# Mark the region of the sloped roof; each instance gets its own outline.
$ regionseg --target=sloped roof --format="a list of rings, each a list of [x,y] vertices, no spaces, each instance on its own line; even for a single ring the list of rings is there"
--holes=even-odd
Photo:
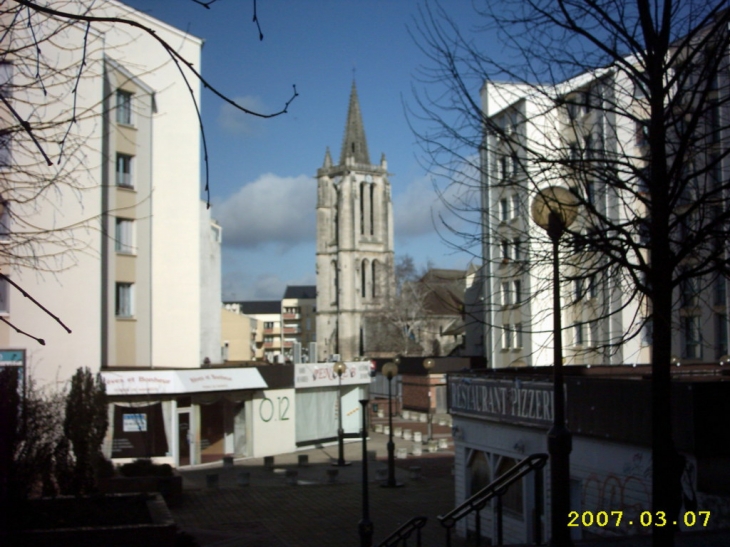
[[[283,299],[316,299],[316,286],[310,285],[303,286],[287,286]]]
[[[244,314],[281,314],[281,301],[275,300],[277,301],[245,301],[239,302],[241,310]]]
[[[354,162],[358,164],[364,164],[369,165],[370,161],[365,134],[355,82],[353,81],[352,85],[347,119],[340,157],[340,165],[345,165],[347,156],[354,156]]]
[[[464,298],[466,286],[466,270],[431,269],[419,281],[426,289],[424,304],[425,309],[430,315],[453,316],[460,316],[463,310]]]

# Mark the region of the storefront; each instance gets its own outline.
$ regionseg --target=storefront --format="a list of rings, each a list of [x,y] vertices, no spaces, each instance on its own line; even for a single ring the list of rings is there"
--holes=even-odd
[[[642,524],[642,513],[651,510],[650,381],[645,367],[567,367],[565,383],[567,427],[572,431],[572,451],[570,457],[570,503],[578,524],[571,528],[573,538],[612,537],[650,533],[651,527]],[[503,474],[528,455],[548,452],[547,432],[553,422],[552,369],[546,368],[449,374],[448,394],[455,446],[455,497],[457,505]],[[712,519],[704,529],[727,527],[730,523],[730,481],[723,470],[730,464],[730,431],[727,420],[730,410],[730,381],[716,365],[694,370],[688,366],[673,371],[672,395],[675,445],[685,461],[682,477],[683,515],[685,511],[712,510]],[[538,493],[542,503],[536,501],[534,474],[528,475],[510,487],[502,498],[504,543],[532,543],[550,538],[549,463],[542,473]],[[494,502],[481,512],[481,526],[484,537],[495,538],[496,506]],[[602,512],[622,512],[622,526],[600,526],[595,516]],[[472,517],[457,528],[462,536],[475,527]],[[537,510],[540,524],[536,538],[534,522]],[[689,529],[681,520],[680,528]]]
[[[110,402],[109,409],[109,427],[104,446],[105,455],[118,461],[140,458],[150,458],[177,466],[220,460],[225,455],[244,456],[253,454],[249,421],[256,393],[268,387],[257,368],[220,368],[216,369],[118,371],[102,372]]]
[[[338,413],[342,408],[342,424],[345,437],[358,437],[362,424],[362,410],[359,401],[368,397],[370,381],[371,361],[346,362],[346,369],[340,379],[333,369],[334,363],[316,363],[296,364],[294,383],[296,391],[296,446],[305,446],[337,440]]]

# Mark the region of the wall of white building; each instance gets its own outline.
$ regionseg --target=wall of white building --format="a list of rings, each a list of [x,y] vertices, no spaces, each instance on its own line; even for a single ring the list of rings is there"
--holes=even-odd
[[[61,242],[68,252],[32,264],[2,268],[28,292],[59,316],[74,332],[69,334],[20,294],[11,289],[9,320],[46,341],[45,347],[3,326],[0,333],[0,344],[10,348],[26,348],[30,372],[42,384],[62,385],[79,365],[98,370],[102,359],[101,312],[102,285],[101,272],[102,236],[98,228],[101,211],[105,145],[102,118],[104,93],[103,62],[106,57],[130,71],[147,87],[154,90],[154,116],[152,120],[151,162],[145,162],[149,171],[134,174],[151,182],[151,194],[137,196],[151,211],[151,290],[134,296],[146,299],[151,306],[151,349],[139,364],[158,366],[199,367],[200,345],[200,279],[199,128],[192,99],[173,62],[153,37],[136,28],[119,25],[93,25],[86,47],[86,64],[76,93],[78,121],[71,129],[69,141],[78,147],[75,151],[69,144],[65,152],[71,160],[58,166],[44,167],[30,148],[27,156],[19,148],[13,149],[14,161],[38,163],[34,167],[48,174],[56,170],[71,169],[76,188],[57,185],[26,206],[15,205],[13,213],[24,221],[13,223],[13,230],[26,223],[52,230],[65,229]],[[199,70],[201,40],[113,1],[98,5],[96,15],[128,17],[152,29]],[[68,117],[74,97],[71,90],[75,80],[67,75],[62,80],[44,76],[49,95],[44,98],[38,90],[19,90],[15,102],[22,116],[29,116],[31,105],[46,104],[39,112],[43,120]],[[85,24],[73,25],[42,46],[45,60],[62,68],[79,65],[84,41]],[[11,40],[29,42],[33,39],[26,25],[16,25]],[[54,255],[62,246],[40,243],[35,252]],[[39,25],[33,29],[37,35],[50,31],[51,26]],[[14,74],[17,85],[34,75]],[[194,97],[199,100],[199,84],[191,79]],[[46,152],[58,159],[59,148],[53,146]],[[141,158],[148,150],[137,150]],[[64,3],[64,9],[72,9],[73,5]]]

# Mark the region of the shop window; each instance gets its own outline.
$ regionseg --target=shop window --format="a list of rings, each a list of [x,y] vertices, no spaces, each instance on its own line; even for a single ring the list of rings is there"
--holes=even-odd
[[[520,479],[511,485],[502,497],[502,504],[506,514],[518,518],[523,518],[524,514],[523,499],[523,479]],[[496,479],[506,473],[518,463],[516,459],[507,457],[502,457],[497,467]]]
[[[469,471],[469,496],[476,494],[478,492],[490,484],[492,480],[491,471],[487,455],[481,451],[474,451],[470,459],[468,467]]]

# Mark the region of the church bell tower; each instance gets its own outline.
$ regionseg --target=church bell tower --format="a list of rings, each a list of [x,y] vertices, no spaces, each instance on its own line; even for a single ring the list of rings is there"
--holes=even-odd
[[[375,313],[387,303],[394,289],[393,264],[393,222],[391,193],[384,153],[378,165],[371,165],[355,82],[353,81],[339,163],[335,166],[328,147],[322,167],[318,169],[317,230],[316,264],[317,272],[317,348],[319,361],[325,361],[337,354],[340,360],[351,360],[365,353],[367,346],[366,315]]]

